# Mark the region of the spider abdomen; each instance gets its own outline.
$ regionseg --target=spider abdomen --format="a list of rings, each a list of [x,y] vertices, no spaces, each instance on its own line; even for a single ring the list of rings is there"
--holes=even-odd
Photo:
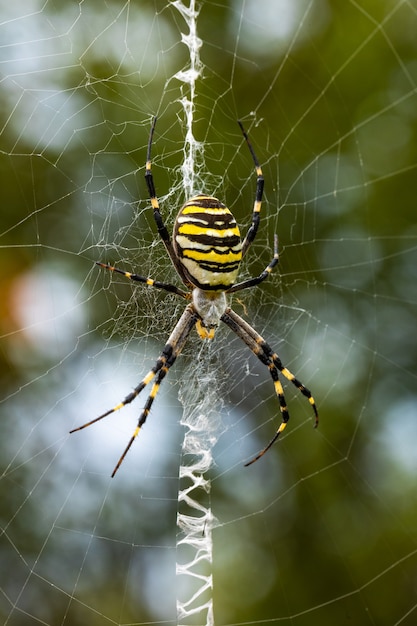
[[[220,291],[229,289],[236,281],[242,254],[242,247],[239,228],[230,210],[216,198],[204,195],[198,195],[187,201],[178,213],[174,227],[173,240],[175,252],[184,269],[185,274],[192,284],[206,291],[216,290]]]

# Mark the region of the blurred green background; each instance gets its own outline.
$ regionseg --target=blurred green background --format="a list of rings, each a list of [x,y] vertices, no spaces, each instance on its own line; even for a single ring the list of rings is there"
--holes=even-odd
[[[214,450],[211,505],[219,524],[214,530],[214,612],[217,625],[272,621],[289,626],[349,624],[414,625],[417,619],[416,394],[417,227],[416,222],[417,138],[417,3],[399,0],[199,2],[198,30],[204,74],[197,82],[194,133],[204,147],[200,175],[206,191],[224,199],[244,229],[248,226],[255,188],[254,168],[235,121],[242,117],[263,167],[266,182],[262,227],[242,275],[257,275],[270,259],[274,232],[279,232],[281,265],[269,282],[233,304],[280,353],[284,362],[312,389],[321,413],[320,429],[313,431],[308,403],[285,386],[292,419],[280,444],[249,469],[242,464],[267,442],[276,427],[277,405],[268,374],[225,329],[220,329],[210,367],[218,368],[218,401],[224,430]],[[163,280],[177,280],[156,239],[143,174],[150,119],[159,115],[153,150],[156,185],[169,226],[184,198],[181,169],[186,128],[181,100],[190,94],[176,73],[188,67],[188,49],[180,39],[189,29],[175,5],[160,1],[35,1],[1,6],[2,66],[1,117],[1,371],[1,623],[16,626],[39,624],[110,624],[176,623],[175,537],[181,440],[179,388],[194,383],[191,356],[202,348],[194,338],[159,395],[151,417],[115,479],[108,478],[133,429],[143,399],[111,419],[70,437],[68,431],[120,401],[150,368],[184,305],[170,296],[137,289],[95,269],[94,260],[105,260]]]

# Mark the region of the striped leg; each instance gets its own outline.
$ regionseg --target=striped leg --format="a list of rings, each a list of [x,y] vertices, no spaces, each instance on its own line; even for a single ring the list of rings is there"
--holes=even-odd
[[[257,181],[255,199],[252,217],[252,223],[248,231],[242,244],[242,258],[246,254],[251,244],[254,240],[256,236],[260,221],[260,215],[263,192],[264,184],[264,179],[261,167],[245,130],[240,120],[238,122],[251,154],[254,163],[257,176]]]
[[[278,356],[265,341],[245,320],[235,313],[232,309],[228,308],[221,318],[246,344],[259,359],[263,363],[268,367],[274,384],[275,391],[279,401],[282,420],[274,436],[265,448],[258,453],[252,460],[245,464],[247,466],[253,463],[263,456],[270,448],[285,428],[289,419],[289,415],[282,386],[279,380],[278,371],[297,388],[307,398],[313,409],[315,417],[315,428],[318,424],[318,412],[315,402],[311,393],[282,363]]]
[[[188,294],[174,285],[167,283],[160,282],[148,277],[145,277],[119,269],[111,265],[99,262],[96,262],[96,265],[110,271],[118,273],[132,281],[141,283],[176,294],[184,298],[188,298]]]
[[[185,275],[182,267],[174,250],[170,236],[162,217],[157,196],[151,168],[151,150],[153,138],[157,117],[155,116],[152,123],[148,144],[147,152],[145,178],[153,210],[154,219],[157,227],[158,233],[162,240],[173,264],[179,276],[186,285],[190,285],[190,284]]]
[[[72,433],[83,429],[95,423],[132,402],[144,388],[155,378],[152,388],[143,410],[139,418],[137,426],[128,444],[118,462],[112,474],[112,478],[119,468],[133,442],[146,420],[161,383],[183,348],[191,330],[195,325],[198,319],[198,315],[196,314],[192,305],[188,305],[174,329],[155,365],[135,388],[131,393],[126,396],[124,400],[98,417],[70,431]]]
[[[272,259],[268,265],[259,276],[252,278],[236,284],[228,289],[226,293],[231,293],[255,286],[264,281],[272,272],[274,268],[278,265],[279,261],[278,236],[275,233],[274,240],[274,255]]]
[[[159,370],[157,374],[149,395],[132,436],[129,441],[124,451],[116,465],[111,475],[113,478],[123,461],[126,455],[140,431],[146,420],[151,409],[154,400],[159,390],[160,385],[162,381],[175,361],[178,354],[178,352],[171,351],[170,357],[166,359],[164,363]]]

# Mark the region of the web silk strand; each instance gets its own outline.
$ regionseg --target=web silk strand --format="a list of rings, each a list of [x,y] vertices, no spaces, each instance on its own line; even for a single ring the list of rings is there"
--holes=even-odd
[[[179,509],[177,519],[178,528],[177,551],[177,603],[178,623],[182,626],[186,624],[204,624],[208,626],[214,625],[212,596],[213,583],[212,578],[212,530],[217,521],[212,514],[210,503],[210,481],[206,476],[212,465],[212,450],[221,429],[219,413],[221,401],[218,394],[219,389],[215,365],[211,356],[211,344],[202,346],[197,365],[191,365],[189,380],[183,383],[180,399],[184,408],[181,422],[186,428],[182,452],[182,463],[180,471]]]
[[[182,450],[182,461],[179,471],[177,558],[177,621],[180,626],[197,623],[209,626],[214,625],[212,594],[212,538],[213,518],[210,506],[210,481],[205,477],[212,464],[211,450],[216,440],[216,415],[213,415],[214,399],[208,390],[217,388],[215,382],[198,372],[193,365],[188,383],[184,385],[180,397],[183,407],[182,425],[186,427]],[[183,84],[181,101],[184,111],[186,130],[182,170],[182,175],[185,197],[190,198],[202,187],[198,177],[202,147],[194,137],[193,128],[195,105],[196,82],[203,72],[199,53],[202,43],[197,34],[197,11],[194,0],[190,0],[188,8],[181,0],[170,2],[181,14],[188,28],[188,34],[182,33],[182,42],[188,47],[190,59],[188,67],[178,72],[174,77]]]

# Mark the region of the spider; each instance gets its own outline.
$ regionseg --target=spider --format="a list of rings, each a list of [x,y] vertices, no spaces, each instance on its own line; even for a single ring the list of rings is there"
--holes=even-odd
[[[172,284],[159,281],[122,270],[102,262],[95,263],[100,267],[120,274],[130,280],[173,293],[189,302],[171,334],[154,366],[124,400],[98,417],[74,429],[71,433],[81,430],[102,419],[132,402],[149,383],[154,382],[133,434],[112,473],[113,478],[147,418],[161,383],[183,348],[191,331],[195,328],[201,340],[212,340],[220,321],[226,324],[248,347],[269,370],[279,403],[282,421],[269,443],[244,466],[249,466],[263,456],[271,447],[286,427],[289,417],[282,385],[279,379],[279,372],[296,387],[308,400],[314,411],[316,428],[318,424],[317,408],[311,393],[282,363],[279,357],[262,337],[241,317],[228,306],[226,295],[256,286],[268,277],[279,262],[278,239],[275,234],[273,259],[258,276],[236,283],[241,260],[247,253],[258,232],[264,183],[261,167],[241,121],[238,123],[253,160],[257,177],[256,192],[251,224],[242,242],[237,224],[230,210],[215,197],[199,194],[191,198],[182,206],[176,218],[171,238],[161,215],[151,168],[151,150],[157,117],[154,116],[148,142],[145,177],[157,230],[175,269],[187,290],[183,290]]]

